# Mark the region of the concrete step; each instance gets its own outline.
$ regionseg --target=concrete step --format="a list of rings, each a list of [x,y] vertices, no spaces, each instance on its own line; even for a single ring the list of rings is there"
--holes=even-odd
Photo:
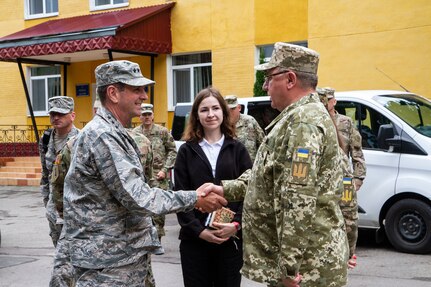
[[[15,186],[37,186],[40,184],[41,170],[42,170],[39,157],[16,157],[14,158],[0,158],[0,185]]]
[[[17,172],[0,172],[0,178],[29,178],[40,179],[41,175],[41,173],[35,173]]]
[[[41,163],[40,162],[28,161],[10,161],[12,162],[7,162],[5,163],[5,167],[40,167],[41,165]]]
[[[23,173],[40,173],[42,169],[41,167],[26,167],[14,166],[10,167],[8,166],[6,167],[0,167],[0,172],[4,172]]]
[[[5,186],[39,186],[40,184],[40,179],[19,178],[18,178],[0,178],[0,185]]]

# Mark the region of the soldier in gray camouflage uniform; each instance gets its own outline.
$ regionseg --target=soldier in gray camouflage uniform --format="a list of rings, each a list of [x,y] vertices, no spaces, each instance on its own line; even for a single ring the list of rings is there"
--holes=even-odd
[[[157,187],[163,189],[168,189],[170,185],[170,180],[169,176],[170,171],[174,166],[177,153],[174,139],[173,138],[168,129],[160,125],[154,123],[154,118],[153,105],[144,103],[141,106],[141,114],[140,119],[142,124],[133,130],[136,133],[140,133],[146,136],[150,140],[153,153],[153,175],[149,179],[149,185],[152,187]],[[165,222],[165,215],[152,217],[156,226],[159,237],[160,240],[165,234],[164,228]]]
[[[345,220],[347,233],[349,244],[349,267],[352,268],[356,265],[356,257],[355,253],[358,234],[358,210],[357,193],[362,185],[366,175],[366,169],[365,160],[362,149],[362,139],[351,118],[347,116],[339,114],[335,109],[336,102],[334,89],[327,87],[325,88],[319,88],[317,91],[321,97],[325,97],[325,101],[328,111],[337,127],[339,138],[340,146],[348,160],[348,163],[352,162],[351,167],[349,164],[349,169],[353,169],[350,176],[353,180],[353,185],[351,189],[344,189],[340,202],[340,206]]]
[[[43,137],[39,143],[39,151],[42,167],[42,174],[40,184],[43,200],[46,210],[46,216],[49,222],[50,234],[54,246],[56,246],[62,229],[62,221],[55,209],[49,182],[51,176],[53,165],[57,155],[62,149],[66,143],[72,136],[76,135],[79,131],[73,124],[75,117],[73,98],[64,96],[59,96],[53,97],[48,100],[50,121],[53,127],[52,133],[47,133],[44,137],[49,136],[49,141],[47,145],[45,145]]]
[[[319,55],[314,51],[300,46],[283,43],[276,43],[270,61],[255,68],[267,72],[263,89],[271,96],[271,105],[282,113],[266,128],[267,134],[258,151],[253,168],[234,181],[223,181],[221,186],[209,185],[205,191],[224,190],[225,197],[229,200],[236,200],[245,196],[243,209],[244,263],[242,274],[250,279],[266,283],[270,286],[344,286],[347,282],[348,245],[343,219],[339,205],[339,193],[342,186],[341,161],[334,124],[315,92]]]
[[[230,110],[231,119],[235,125],[237,138],[246,147],[252,161],[254,162],[258,148],[263,141],[265,135],[264,132],[256,120],[252,116],[246,115],[240,113],[241,107],[238,103],[237,97],[234,95],[229,95],[224,97],[225,100]]]
[[[144,87],[155,83],[143,77],[138,64],[127,61],[113,61],[98,66],[95,71],[98,95],[102,104],[94,117],[78,135],[72,149],[72,160],[64,183],[64,236],[62,240],[67,248],[74,271],[75,286],[143,286],[148,272],[148,254],[161,252],[162,248],[158,239],[156,230],[151,221],[151,216],[173,212],[189,210],[195,207],[209,211],[217,209],[226,204],[225,200],[213,192],[209,198],[201,196],[203,187],[195,191],[181,191],[173,192],[149,187],[146,183],[137,145],[125,128],[130,125],[132,118],[139,115],[141,103],[148,98]]]

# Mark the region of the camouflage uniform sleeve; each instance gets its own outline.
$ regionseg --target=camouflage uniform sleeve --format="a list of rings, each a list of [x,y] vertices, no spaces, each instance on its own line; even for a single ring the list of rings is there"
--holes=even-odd
[[[350,148],[353,167],[353,173],[354,177],[360,179],[364,179],[366,175],[366,168],[364,156],[362,149],[362,139],[360,134],[358,130],[352,124],[351,139],[351,144]]]
[[[274,181],[273,190],[280,194],[278,204],[281,208],[276,217],[280,254],[279,259],[280,273],[286,276],[294,276],[299,269],[302,261],[303,251],[308,247],[309,239],[314,231],[316,216],[317,198],[319,195],[319,190],[315,184],[319,185],[317,172],[319,168],[321,154],[324,149],[323,134],[322,130],[316,126],[311,124],[296,122],[289,125],[276,141],[275,147],[279,147],[273,153],[273,158],[267,159],[273,161],[274,177]],[[306,154],[302,153],[306,150]]]
[[[165,164],[162,170],[163,171],[168,175],[168,171],[174,168],[176,158],[177,154],[175,142],[172,136],[167,129],[164,129],[164,138],[163,140],[165,148],[166,154],[166,159]]]
[[[229,201],[242,201],[244,198],[247,188],[249,178],[251,174],[251,169],[248,169],[239,177],[235,180],[222,180],[222,184],[224,192],[224,197]]]
[[[150,179],[151,180],[153,173],[153,155],[152,151],[151,144],[149,144],[148,149],[148,153],[146,154],[145,161],[145,167],[144,165],[145,171],[145,176],[149,183]]]
[[[58,154],[54,163],[50,181],[51,186],[52,198],[54,202],[56,210],[58,211],[60,217],[63,218],[63,204],[64,184],[64,180],[70,165],[71,153],[70,148],[67,143],[59,154]]]
[[[49,172],[47,167],[46,164],[45,152],[44,152],[42,139],[40,139],[39,144],[39,152],[41,163],[42,170],[41,172],[40,189],[43,200],[44,206],[46,207],[49,197]]]
[[[263,141],[265,136],[265,134],[264,132],[258,123],[254,118],[252,118],[254,127],[255,127],[256,143],[256,149],[257,151],[259,147]]]
[[[109,191],[123,206],[132,211],[137,211],[152,216],[165,214],[169,212],[175,212],[187,210],[191,210],[194,206],[197,200],[197,195],[195,191],[176,191],[178,192],[167,191],[157,188],[150,188],[145,181],[143,168],[138,155],[135,150],[128,150],[125,153],[125,148],[121,143],[116,140],[112,140],[111,135],[103,134],[91,148],[95,160],[95,164],[105,185]]]

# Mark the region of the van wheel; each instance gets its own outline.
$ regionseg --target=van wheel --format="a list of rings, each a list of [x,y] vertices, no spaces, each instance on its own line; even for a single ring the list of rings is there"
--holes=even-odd
[[[431,252],[431,206],[422,201],[414,199],[404,199],[394,204],[389,210],[386,216],[385,225],[385,229],[388,239],[395,249],[402,252],[420,254],[425,254]]]

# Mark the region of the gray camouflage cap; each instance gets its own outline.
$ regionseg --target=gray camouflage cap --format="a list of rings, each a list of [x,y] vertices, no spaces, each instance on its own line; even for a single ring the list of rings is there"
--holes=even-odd
[[[141,106],[141,114],[147,113],[151,113],[152,115],[153,111],[153,106],[152,104],[142,103]]]
[[[50,97],[48,101],[49,113],[54,112],[63,114],[67,114],[74,111],[74,102],[73,98],[66,96],[56,96],[54,97]]]
[[[224,97],[225,100],[227,104],[230,109],[236,108],[238,105],[238,101],[236,96],[234,95],[228,95]]]
[[[132,86],[145,86],[155,84],[155,82],[151,80],[144,77],[141,72],[139,65],[133,62],[123,60],[113,61],[102,64],[98,66],[95,70],[96,81],[97,87],[104,86],[120,82]]]
[[[317,74],[318,65],[319,59],[319,54],[313,50],[301,46],[280,42],[274,43],[274,49],[270,61],[267,63],[255,66],[255,70],[268,70],[277,67],[296,70],[296,71]]]

